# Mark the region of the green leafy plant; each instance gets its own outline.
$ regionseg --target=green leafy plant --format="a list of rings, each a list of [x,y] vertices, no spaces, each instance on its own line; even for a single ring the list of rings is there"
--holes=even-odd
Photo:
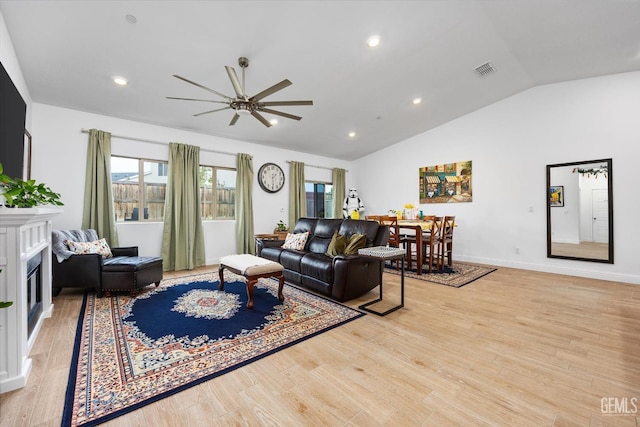
[[[14,179],[4,174],[2,165],[0,162],[0,185],[6,190],[2,194],[6,201],[6,205],[12,207],[27,208],[42,205],[49,205],[62,206],[63,204],[60,198],[60,194],[56,193],[43,183],[38,183],[34,180],[29,180],[25,181],[20,179]]]
[[[281,220],[276,224],[275,232],[281,232],[288,231],[288,228],[286,224]]]

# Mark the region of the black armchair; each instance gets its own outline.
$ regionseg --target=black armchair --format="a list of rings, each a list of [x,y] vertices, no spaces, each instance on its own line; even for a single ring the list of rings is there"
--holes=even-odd
[[[64,287],[69,287],[89,289],[94,289],[97,296],[102,296],[102,278],[103,256],[99,254],[87,254],[79,255],[69,251],[64,241],[71,240],[78,242],[91,242],[99,239],[95,230],[90,230],[73,230],[69,231],[53,230],[52,235],[52,280],[53,296],[57,296]],[[138,257],[138,246],[130,247],[110,248],[114,257]]]

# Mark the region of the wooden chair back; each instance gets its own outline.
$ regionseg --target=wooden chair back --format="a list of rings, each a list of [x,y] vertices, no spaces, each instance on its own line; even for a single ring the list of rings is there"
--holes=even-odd
[[[380,224],[388,226],[390,234],[389,239],[389,246],[399,247],[400,242],[397,216],[381,215],[379,220]]]
[[[441,241],[446,242],[452,242],[453,237],[453,233],[455,225],[455,216],[445,216],[442,221],[440,233],[440,237]]]
[[[445,259],[447,259],[447,263],[451,268],[452,264],[453,233],[455,226],[455,216],[444,216],[441,223],[440,230],[440,235],[438,241],[438,247],[439,251],[438,256],[438,268],[441,272],[444,268]]]

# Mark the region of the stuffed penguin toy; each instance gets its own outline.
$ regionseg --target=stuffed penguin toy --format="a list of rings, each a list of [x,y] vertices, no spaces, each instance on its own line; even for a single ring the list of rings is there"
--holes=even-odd
[[[347,197],[345,197],[343,205],[343,214],[344,218],[348,218],[359,219],[361,214],[365,209],[362,200],[358,197],[357,188],[350,188]]]

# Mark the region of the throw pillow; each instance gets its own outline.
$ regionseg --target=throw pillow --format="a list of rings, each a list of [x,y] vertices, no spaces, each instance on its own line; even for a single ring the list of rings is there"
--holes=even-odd
[[[84,254],[98,254],[104,257],[109,258],[113,256],[109,246],[105,239],[103,238],[98,240],[90,242],[75,242],[71,240],[66,240],[65,243],[73,253],[81,255]]]
[[[336,231],[333,235],[327,250],[326,255],[332,258],[338,255],[343,254],[347,244],[347,239],[345,235],[341,235]]]
[[[366,234],[358,234],[356,233],[351,236],[343,253],[349,255],[354,255],[358,253],[358,249],[366,247],[367,238]]]
[[[305,246],[306,242],[308,238],[309,232],[305,232],[303,233],[298,233],[294,234],[288,233],[285,240],[284,244],[282,246],[283,249],[303,250]]]

